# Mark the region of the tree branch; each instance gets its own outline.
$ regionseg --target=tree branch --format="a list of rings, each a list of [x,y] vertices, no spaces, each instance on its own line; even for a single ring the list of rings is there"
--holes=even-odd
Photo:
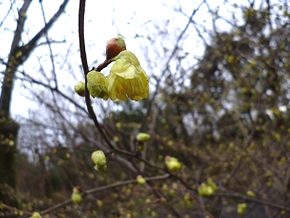
[[[137,180],[135,179],[131,180],[128,180],[123,182],[119,182],[112,184],[104,186],[91,189],[83,192],[82,195],[84,197],[89,194],[91,194],[105,190],[111,189],[117,187],[126,185],[130,184],[134,184],[137,183]],[[46,214],[52,211],[72,203],[72,201],[71,199],[67,199],[67,200],[51,207],[40,212],[42,215],[45,214]],[[144,178],[147,182],[151,181],[162,180],[167,179],[169,176],[169,174],[164,174],[164,175],[152,177],[148,177]]]

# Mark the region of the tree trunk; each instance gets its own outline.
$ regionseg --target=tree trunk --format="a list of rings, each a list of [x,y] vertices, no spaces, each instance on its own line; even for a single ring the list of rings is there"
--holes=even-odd
[[[27,44],[20,46],[21,40],[21,34],[23,33],[25,21],[27,16],[27,11],[32,1],[33,0],[24,0],[23,4],[19,11],[16,30],[15,30],[13,39],[4,74],[4,79],[2,87],[0,102],[0,202],[7,202],[8,196],[14,197],[4,190],[16,188],[17,181],[16,174],[16,161],[17,149],[16,144],[19,125],[10,118],[10,107],[14,80],[18,67],[24,63],[35,48],[40,38],[44,36],[63,12],[65,7],[70,0],[64,0],[55,14],[45,25]],[[12,206],[8,201],[9,205]]]
[[[17,60],[20,53],[16,52],[20,42],[26,18],[26,13],[32,1],[33,0],[25,0],[19,12],[16,30],[15,30],[7,65],[4,74],[4,79],[2,87],[0,102],[0,185],[1,183],[0,192],[0,201],[16,206],[14,202],[13,197],[9,191],[10,189],[4,187],[9,187],[15,190],[17,181],[16,174],[16,159],[17,151],[16,147],[17,137],[19,126],[17,123],[10,119],[10,106],[14,79],[16,70],[20,63]]]
[[[15,207],[17,203],[15,199],[15,194],[14,196],[13,191],[16,187],[17,182],[16,173],[16,159],[17,151],[16,146],[17,136],[19,125],[12,120],[4,118],[3,113],[1,117],[0,130],[0,201]]]

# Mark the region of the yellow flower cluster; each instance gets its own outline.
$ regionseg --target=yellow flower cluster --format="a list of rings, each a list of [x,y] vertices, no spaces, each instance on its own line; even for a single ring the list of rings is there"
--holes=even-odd
[[[87,76],[87,81],[88,89],[92,97],[103,98],[105,101],[109,98],[113,100],[120,100],[125,101],[129,98],[133,100],[138,101],[148,97],[149,93],[149,81],[147,76],[145,72],[141,66],[135,54],[127,50],[123,50],[119,54],[110,60],[116,61],[115,62],[112,67],[108,76],[106,78],[101,72],[93,71],[89,72]]]

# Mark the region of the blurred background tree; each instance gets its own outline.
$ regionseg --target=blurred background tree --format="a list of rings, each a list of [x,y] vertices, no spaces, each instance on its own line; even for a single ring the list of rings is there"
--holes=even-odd
[[[32,2],[31,0],[25,0],[21,6],[19,6],[16,21],[16,27],[11,45],[10,51],[5,61],[1,59],[1,63],[6,66],[3,73],[4,77],[1,89],[0,108],[0,149],[0,178],[1,190],[7,185],[14,189],[16,188],[16,155],[17,151],[16,147],[16,143],[19,126],[15,121],[11,119],[10,112],[10,106],[12,99],[13,84],[15,79],[17,70],[29,57],[38,45],[39,41],[48,31],[64,11],[64,9],[68,2],[68,0],[63,1],[59,8],[55,13],[51,19],[47,22],[43,12],[43,19],[45,23],[43,27],[32,39],[25,43],[23,39],[23,34],[28,30],[25,26],[25,22],[27,18],[27,12]],[[1,27],[5,20],[10,13],[13,13],[13,9],[16,9],[18,3],[12,1],[10,7],[1,23]],[[9,197],[4,191],[0,192],[0,201],[6,202]],[[51,43],[47,36],[47,45]],[[44,11],[44,7],[40,8]],[[40,5],[42,6],[41,2],[40,0]]]
[[[86,112],[84,100],[72,93],[73,83],[58,89],[53,86],[54,76],[48,82],[23,74],[25,78],[38,85],[38,89],[31,89],[31,95],[39,104],[39,109],[31,111],[29,119],[20,120],[21,128],[18,140],[19,149],[26,154],[19,154],[17,160],[18,184],[21,195],[17,196],[22,202],[18,209],[25,212],[40,211],[52,216],[129,217],[288,217],[290,212],[289,191],[290,186],[289,125],[289,74],[290,48],[289,25],[290,13],[288,1],[249,1],[245,3],[237,4],[230,1],[221,1],[220,7],[212,8],[209,1],[203,1],[189,13],[185,13],[186,5],[177,3],[173,11],[184,18],[184,27],[175,27],[172,20],[153,25],[155,29],[146,35],[136,35],[136,39],[143,43],[144,58],[147,63],[146,71],[149,75],[151,92],[149,99],[138,102],[117,102],[94,100],[93,105],[102,127],[113,146],[135,155],[117,152],[107,156],[108,170],[103,173],[95,171],[90,156],[93,151],[99,150],[110,152],[106,142],[101,136]],[[74,186],[80,186],[84,191],[88,191],[81,206],[62,207],[70,197]],[[164,160],[167,155],[175,157],[183,164],[179,172],[171,172],[165,167]],[[139,150],[136,135],[140,132],[145,132],[151,135],[151,139],[146,143],[144,152]],[[204,184],[209,185],[211,180],[217,185],[218,189],[206,197],[197,191]],[[135,181],[137,174],[150,179],[165,174],[164,180],[148,181],[146,186],[125,181]],[[194,18],[204,10],[211,16],[210,27],[204,22]],[[3,207],[3,214],[13,213],[6,203]],[[196,42],[204,46],[202,50],[196,48]],[[246,209],[237,210],[243,203],[247,205]],[[48,74],[44,67],[42,76]],[[104,188],[96,192],[95,187]],[[198,37],[191,37],[194,32]],[[224,11],[229,13],[224,17]],[[72,70],[67,71],[73,75]]]

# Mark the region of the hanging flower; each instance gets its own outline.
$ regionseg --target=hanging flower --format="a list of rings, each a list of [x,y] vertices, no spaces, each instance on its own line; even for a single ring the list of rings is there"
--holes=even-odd
[[[149,83],[148,78],[145,72],[141,66],[136,56],[131,51],[125,50],[121,52],[115,57],[111,59],[115,62],[110,71],[110,73],[107,78],[108,84],[109,97],[113,100],[120,99],[118,100],[126,101],[128,97],[133,100],[138,101],[142,100],[143,98],[147,98],[149,94]]]

